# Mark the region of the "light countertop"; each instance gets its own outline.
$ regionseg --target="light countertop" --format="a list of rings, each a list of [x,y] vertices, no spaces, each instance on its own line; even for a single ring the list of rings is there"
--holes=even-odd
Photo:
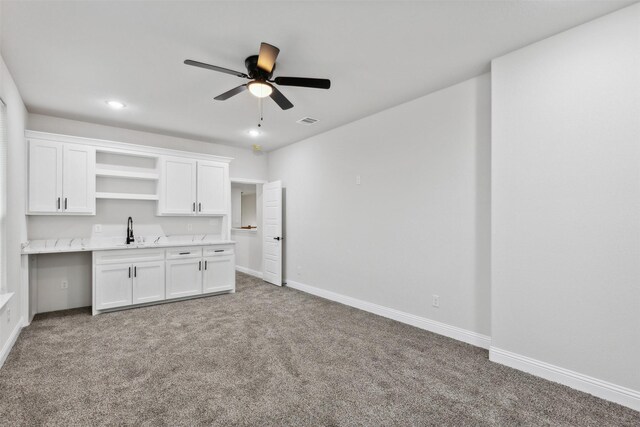
[[[133,249],[162,248],[188,246],[204,246],[213,245],[236,244],[231,240],[221,240],[218,235],[203,235],[150,236],[145,236],[141,238],[136,238],[136,242],[128,245],[120,238],[116,239],[112,238],[96,239],[98,238],[67,238],[40,240],[32,240],[22,245],[22,254],[36,254],[91,251]]]

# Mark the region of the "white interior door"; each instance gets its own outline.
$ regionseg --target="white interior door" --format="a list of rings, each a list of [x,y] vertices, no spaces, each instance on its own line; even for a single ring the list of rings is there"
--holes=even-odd
[[[268,282],[280,286],[282,285],[282,186],[281,181],[276,181],[263,185],[263,279]]]

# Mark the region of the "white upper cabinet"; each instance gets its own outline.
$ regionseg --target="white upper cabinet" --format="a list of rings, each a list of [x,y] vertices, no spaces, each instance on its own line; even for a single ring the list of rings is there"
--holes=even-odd
[[[227,213],[227,192],[230,185],[228,177],[228,165],[216,162],[198,161],[197,191],[198,195],[198,214],[207,215],[223,215]]]
[[[29,185],[28,204],[30,213],[56,213],[61,211],[62,189],[62,168],[63,144],[49,141],[29,140]]]
[[[63,208],[65,213],[72,213],[95,214],[95,186],[96,182],[95,173],[95,161],[96,157],[95,148],[91,147],[71,144],[64,144],[63,153]]]
[[[158,209],[159,215],[226,215],[228,211],[228,200],[230,189],[230,183],[227,163],[208,161],[199,161],[183,158],[163,157],[161,161],[161,185]]]
[[[43,140],[31,139],[29,143],[29,181],[28,214],[95,214],[95,147]]]
[[[195,215],[197,199],[197,161],[184,158],[178,158],[164,157],[161,162],[161,170],[160,174],[161,178],[158,210],[160,215]]]

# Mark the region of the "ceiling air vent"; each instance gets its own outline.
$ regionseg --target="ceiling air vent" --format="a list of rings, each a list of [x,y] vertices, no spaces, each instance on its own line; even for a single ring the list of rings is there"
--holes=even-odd
[[[305,125],[310,125],[314,124],[320,120],[309,117],[305,117],[297,121],[297,123]]]

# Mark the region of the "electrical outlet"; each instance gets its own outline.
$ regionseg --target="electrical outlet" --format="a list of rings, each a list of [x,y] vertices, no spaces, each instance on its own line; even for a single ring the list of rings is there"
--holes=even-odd
[[[101,224],[95,224],[94,227],[94,232],[96,233],[100,233],[102,232],[102,228]]]
[[[356,185],[360,185],[361,183],[361,177],[362,176],[358,175],[356,177]]]
[[[61,289],[67,289],[68,287],[68,281],[64,280],[62,281],[61,282]]]
[[[433,299],[432,303],[433,307],[438,308],[440,307],[439,296],[437,295],[433,295]]]
[[[187,229],[188,231],[192,231],[193,229],[193,225],[189,223],[188,225],[187,223]]]

